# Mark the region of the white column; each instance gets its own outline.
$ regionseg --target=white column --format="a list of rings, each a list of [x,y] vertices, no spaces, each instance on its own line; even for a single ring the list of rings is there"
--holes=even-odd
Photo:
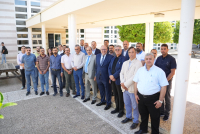
[[[196,0],[182,0],[181,9],[180,29],[179,36],[179,47],[180,45],[178,52],[178,62],[176,74],[176,81],[174,99],[173,110],[172,119],[171,130],[171,134],[182,134],[183,132],[185,113],[186,105],[186,101],[188,85],[189,76],[190,68],[191,52],[192,46],[193,32],[194,22],[195,6]]]
[[[27,17],[28,19],[31,18],[31,1],[29,0],[27,0]]]
[[[153,43],[154,29],[154,22],[148,22],[146,23],[145,34],[145,51],[146,53],[150,52],[153,48]]]
[[[32,39],[32,28],[28,28],[28,34],[29,46],[31,49],[33,53]]]
[[[46,33],[45,24],[42,24],[42,30],[41,28],[42,32],[42,46],[45,50],[46,53],[47,51],[46,47],[47,49],[46,44]]]
[[[73,53],[74,53],[75,49],[74,51],[75,48],[76,42],[76,35],[77,37],[76,32],[77,32],[76,25],[76,18],[74,14],[70,14],[69,16],[68,14],[68,30],[69,44],[70,52]]]

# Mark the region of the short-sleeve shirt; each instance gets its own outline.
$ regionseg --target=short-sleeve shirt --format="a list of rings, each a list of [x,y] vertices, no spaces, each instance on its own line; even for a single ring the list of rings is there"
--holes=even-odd
[[[66,69],[72,69],[71,63],[72,59],[72,55],[71,53],[68,57],[66,54],[62,56],[61,59],[61,63],[63,63]]]
[[[27,71],[31,71],[35,69],[36,56],[35,55],[31,53],[30,55],[24,54],[26,55],[23,55],[22,59],[22,63],[24,63],[25,70]]]
[[[39,68],[42,72],[46,70],[48,66],[48,62],[50,62],[50,59],[46,54],[43,58],[40,54],[40,56],[38,56],[36,61],[39,63]]]
[[[133,81],[136,82],[137,82],[137,86],[138,90],[139,93],[145,95],[152,95],[158,92],[160,92],[161,88],[161,87],[169,85],[168,84],[168,83],[167,79],[163,70],[158,67],[154,65],[149,69],[151,70],[147,70],[146,66],[144,66],[138,69],[138,70],[134,77]]]
[[[136,58],[140,61],[144,61],[145,59],[145,52],[143,51],[139,52],[141,53],[136,54]]]
[[[175,58],[168,54],[166,57],[163,57],[162,55],[157,58],[155,65],[160,68],[165,72],[167,78],[168,76],[171,72],[171,69],[176,69],[176,62]]]
[[[6,47],[4,46],[2,46],[2,54],[6,54]],[[4,53],[3,51],[4,49]]]

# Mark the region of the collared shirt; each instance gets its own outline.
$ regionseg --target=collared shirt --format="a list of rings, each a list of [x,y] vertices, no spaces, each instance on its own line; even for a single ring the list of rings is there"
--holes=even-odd
[[[91,56],[92,55],[88,55],[88,56],[85,63],[85,73],[88,73],[88,64],[90,60]]]
[[[85,50],[84,46],[79,46],[81,47],[81,51]]]
[[[143,51],[139,52],[141,53],[136,54],[136,58],[141,61],[144,61],[145,59],[145,52]]]
[[[134,77],[133,81],[137,82],[137,86],[138,90],[139,93],[145,95],[152,95],[158,92],[160,92],[161,88],[161,87],[169,85],[168,84],[168,82],[165,75],[164,71],[158,67],[154,65],[150,68],[149,72],[146,67],[147,66],[144,66],[139,69],[138,70]]]
[[[92,49],[92,53],[95,54],[96,48],[93,50]]]
[[[50,68],[53,69],[61,69],[62,71],[61,62],[61,56],[57,54],[56,58],[53,54],[50,58]]]
[[[35,55],[31,53],[30,55],[25,54],[25,55],[22,56],[22,63],[24,63],[24,67],[26,71],[31,71],[35,69],[36,56]]]
[[[155,65],[160,68],[165,72],[167,78],[168,76],[171,72],[171,69],[176,69],[176,62],[175,58],[168,54],[166,57],[163,57],[162,55],[157,58]]]
[[[124,49],[123,56],[126,56],[127,50]]]
[[[61,55],[63,53],[63,49],[62,51],[58,51],[58,55]]]
[[[100,65],[103,59],[103,57],[105,61],[106,55],[107,54],[103,55],[101,53]],[[104,62],[104,61],[103,60],[103,62]]]
[[[40,63],[39,64],[39,68],[42,72],[46,70],[47,69],[48,71],[47,66],[48,68],[48,62],[50,62],[50,60],[49,56],[45,55],[43,58],[40,54],[40,56],[38,56],[36,62]]]
[[[76,67],[78,69],[82,68],[84,64],[84,60],[85,54],[84,53],[80,51],[79,54],[74,53],[71,63],[72,68],[73,67]]]
[[[63,63],[66,69],[72,69],[71,63],[73,56],[72,58],[72,54],[68,54],[70,55],[68,57],[66,54],[62,56],[61,59],[61,63]]]
[[[23,68],[20,64],[22,64],[22,58],[24,54],[25,56],[26,53],[23,54],[21,51],[17,56],[17,64],[20,65],[20,69],[24,69]]]

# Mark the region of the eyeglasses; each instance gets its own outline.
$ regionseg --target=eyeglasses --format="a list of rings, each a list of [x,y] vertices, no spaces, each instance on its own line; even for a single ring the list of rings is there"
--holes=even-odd
[[[101,49],[102,51],[106,51],[108,49]]]
[[[120,51],[122,49],[115,49],[115,51]]]
[[[74,50],[78,50],[80,49],[76,49]]]

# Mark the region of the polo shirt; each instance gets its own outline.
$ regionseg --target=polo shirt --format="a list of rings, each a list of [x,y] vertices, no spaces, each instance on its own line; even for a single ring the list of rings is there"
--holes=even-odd
[[[160,92],[161,88],[161,87],[169,85],[168,84],[168,83],[167,79],[163,70],[158,67],[154,65],[151,67],[149,71],[147,70],[146,65],[142,67],[138,69],[138,70],[133,79],[134,82],[137,82],[137,86],[138,90],[139,93],[145,95],[152,95],[158,92]]]
[[[155,65],[160,68],[165,72],[167,78],[168,76],[171,72],[171,69],[176,69],[176,67],[177,67],[175,58],[168,54],[166,57],[163,57],[162,55],[157,58],[156,61]]]
[[[48,68],[48,62],[50,62],[50,59],[46,54],[43,58],[40,54],[40,56],[38,56],[36,61],[39,63],[39,68],[42,72],[46,70],[47,69],[48,71],[47,66]]]
[[[63,63],[66,69],[72,69],[71,63],[72,59],[72,54],[68,54],[70,55],[68,57],[66,54],[62,56],[61,59],[61,63]]]
[[[22,63],[24,63],[24,67],[26,71],[31,71],[35,69],[36,56],[35,55],[31,53],[30,55],[25,54],[25,55],[22,56]]]
[[[140,61],[144,61],[145,59],[145,52],[143,51],[139,52],[141,53],[136,54],[136,58]]]

